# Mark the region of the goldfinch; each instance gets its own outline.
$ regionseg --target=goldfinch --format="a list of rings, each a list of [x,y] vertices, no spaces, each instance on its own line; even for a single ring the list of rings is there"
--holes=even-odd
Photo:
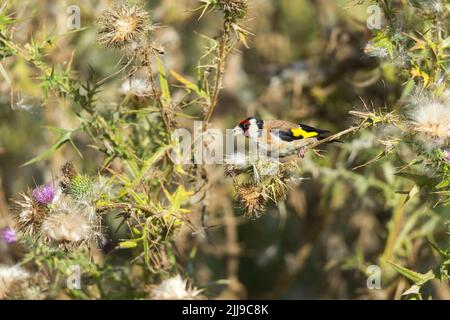
[[[304,158],[306,146],[331,136],[330,131],[318,129],[304,124],[296,124],[288,121],[280,120],[262,120],[254,117],[250,117],[241,121],[232,131],[235,136],[242,134],[248,138],[256,141],[259,148],[269,153],[276,149],[279,156],[288,156],[297,153]]]

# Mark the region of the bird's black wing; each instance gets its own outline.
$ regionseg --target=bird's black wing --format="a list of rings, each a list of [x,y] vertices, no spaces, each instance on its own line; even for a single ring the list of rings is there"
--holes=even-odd
[[[277,130],[271,131],[277,134],[282,140],[290,142],[296,140],[304,139],[309,138],[315,138],[319,140],[323,139],[329,136],[330,132],[326,130],[319,129],[303,124],[299,124],[299,126],[292,128],[288,130]]]

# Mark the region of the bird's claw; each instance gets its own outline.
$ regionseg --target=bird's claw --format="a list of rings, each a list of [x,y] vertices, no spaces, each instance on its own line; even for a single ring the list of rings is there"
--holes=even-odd
[[[302,158],[304,158],[305,154],[305,148],[303,147],[299,149],[299,156]]]

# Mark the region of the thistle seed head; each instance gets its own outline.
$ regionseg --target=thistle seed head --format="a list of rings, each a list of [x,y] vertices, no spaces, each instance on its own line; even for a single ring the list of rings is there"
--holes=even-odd
[[[42,224],[41,233],[44,239],[53,244],[61,245],[67,249],[74,249],[84,243],[89,243],[98,244],[102,238],[101,227],[101,218],[97,215],[96,208],[85,202],[81,202],[68,195],[63,195],[60,200],[54,203],[50,208],[50,212]]]
[[[25,234],[30,236],[36,233],[40,228],[42,224],[48,213],[46,207],[41,205],[35,201],[33,197],[30,192],[28,193],[21,194],[21,199],[14,202],[17,214],[14,220],[16,229],[17,230]]]
[[[259,218],[265,209],[266,201],[262,192],[261,188],[256,186],[238,186],[236,189],[238,199],[247,216],[254,219]]]
[[[105,46],[114,48],[123,49],[129,46],[141,43],[146,32],[151,31],[152,28],[148,14],[140,5],[121,4],[112,9],[105,10],[97,20],[98,30],[98,41]]]
[[[413,98],[411,111],[409,117],[409,129],[416,134],[417,139],[423,144],[426,149],[432,149],[438,146],[446,146],[450,140],[450,100],[446,96],[442,99],[423,94]]]
[[[22,291],[26,288],[27,284],[27,280],[29,279],[30,275],[26,270],[21,267],[17,265],[10,266],[4,265],[0,265],[0,299],[4,299],[19,296]]]
[[[199,299],[201,290],[198,289],[187,284],[187,280],[182,279],[181,275],[177,275],[173,277],[163,281],[158,285],[152,289],[150,297],[153,299],[164,300],[190,300]]]
[[[50,240],[57,243],[72,243],[76,244],[89,239],[91,232],[91,226],[88,219],[83,215],[76,212],[63,212],[50,215],[43,223],[42,228],[42,233]]]
[[[121,84],[121,86],[119,90],[121,94],[126,95],[130,94],[135,96],[138,97],[146,97],[151,95],[152,93],[152,86],[147,80],[139,78],[131,78],[126,80]]]

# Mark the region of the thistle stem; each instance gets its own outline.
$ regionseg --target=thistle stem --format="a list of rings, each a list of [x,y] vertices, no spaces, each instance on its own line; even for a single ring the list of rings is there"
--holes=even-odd
[[[228,52],[227,47],[226,49],[229,40],[230,30],[230,23],[227,19],[224,24],[224,32],[221,38],[218,50],[216,69],[213,92],[211,100],[203,122],[203,131],[205,131],[215,109],[217,105],[220,92],[222,85],[225,64],[225,60]]]

